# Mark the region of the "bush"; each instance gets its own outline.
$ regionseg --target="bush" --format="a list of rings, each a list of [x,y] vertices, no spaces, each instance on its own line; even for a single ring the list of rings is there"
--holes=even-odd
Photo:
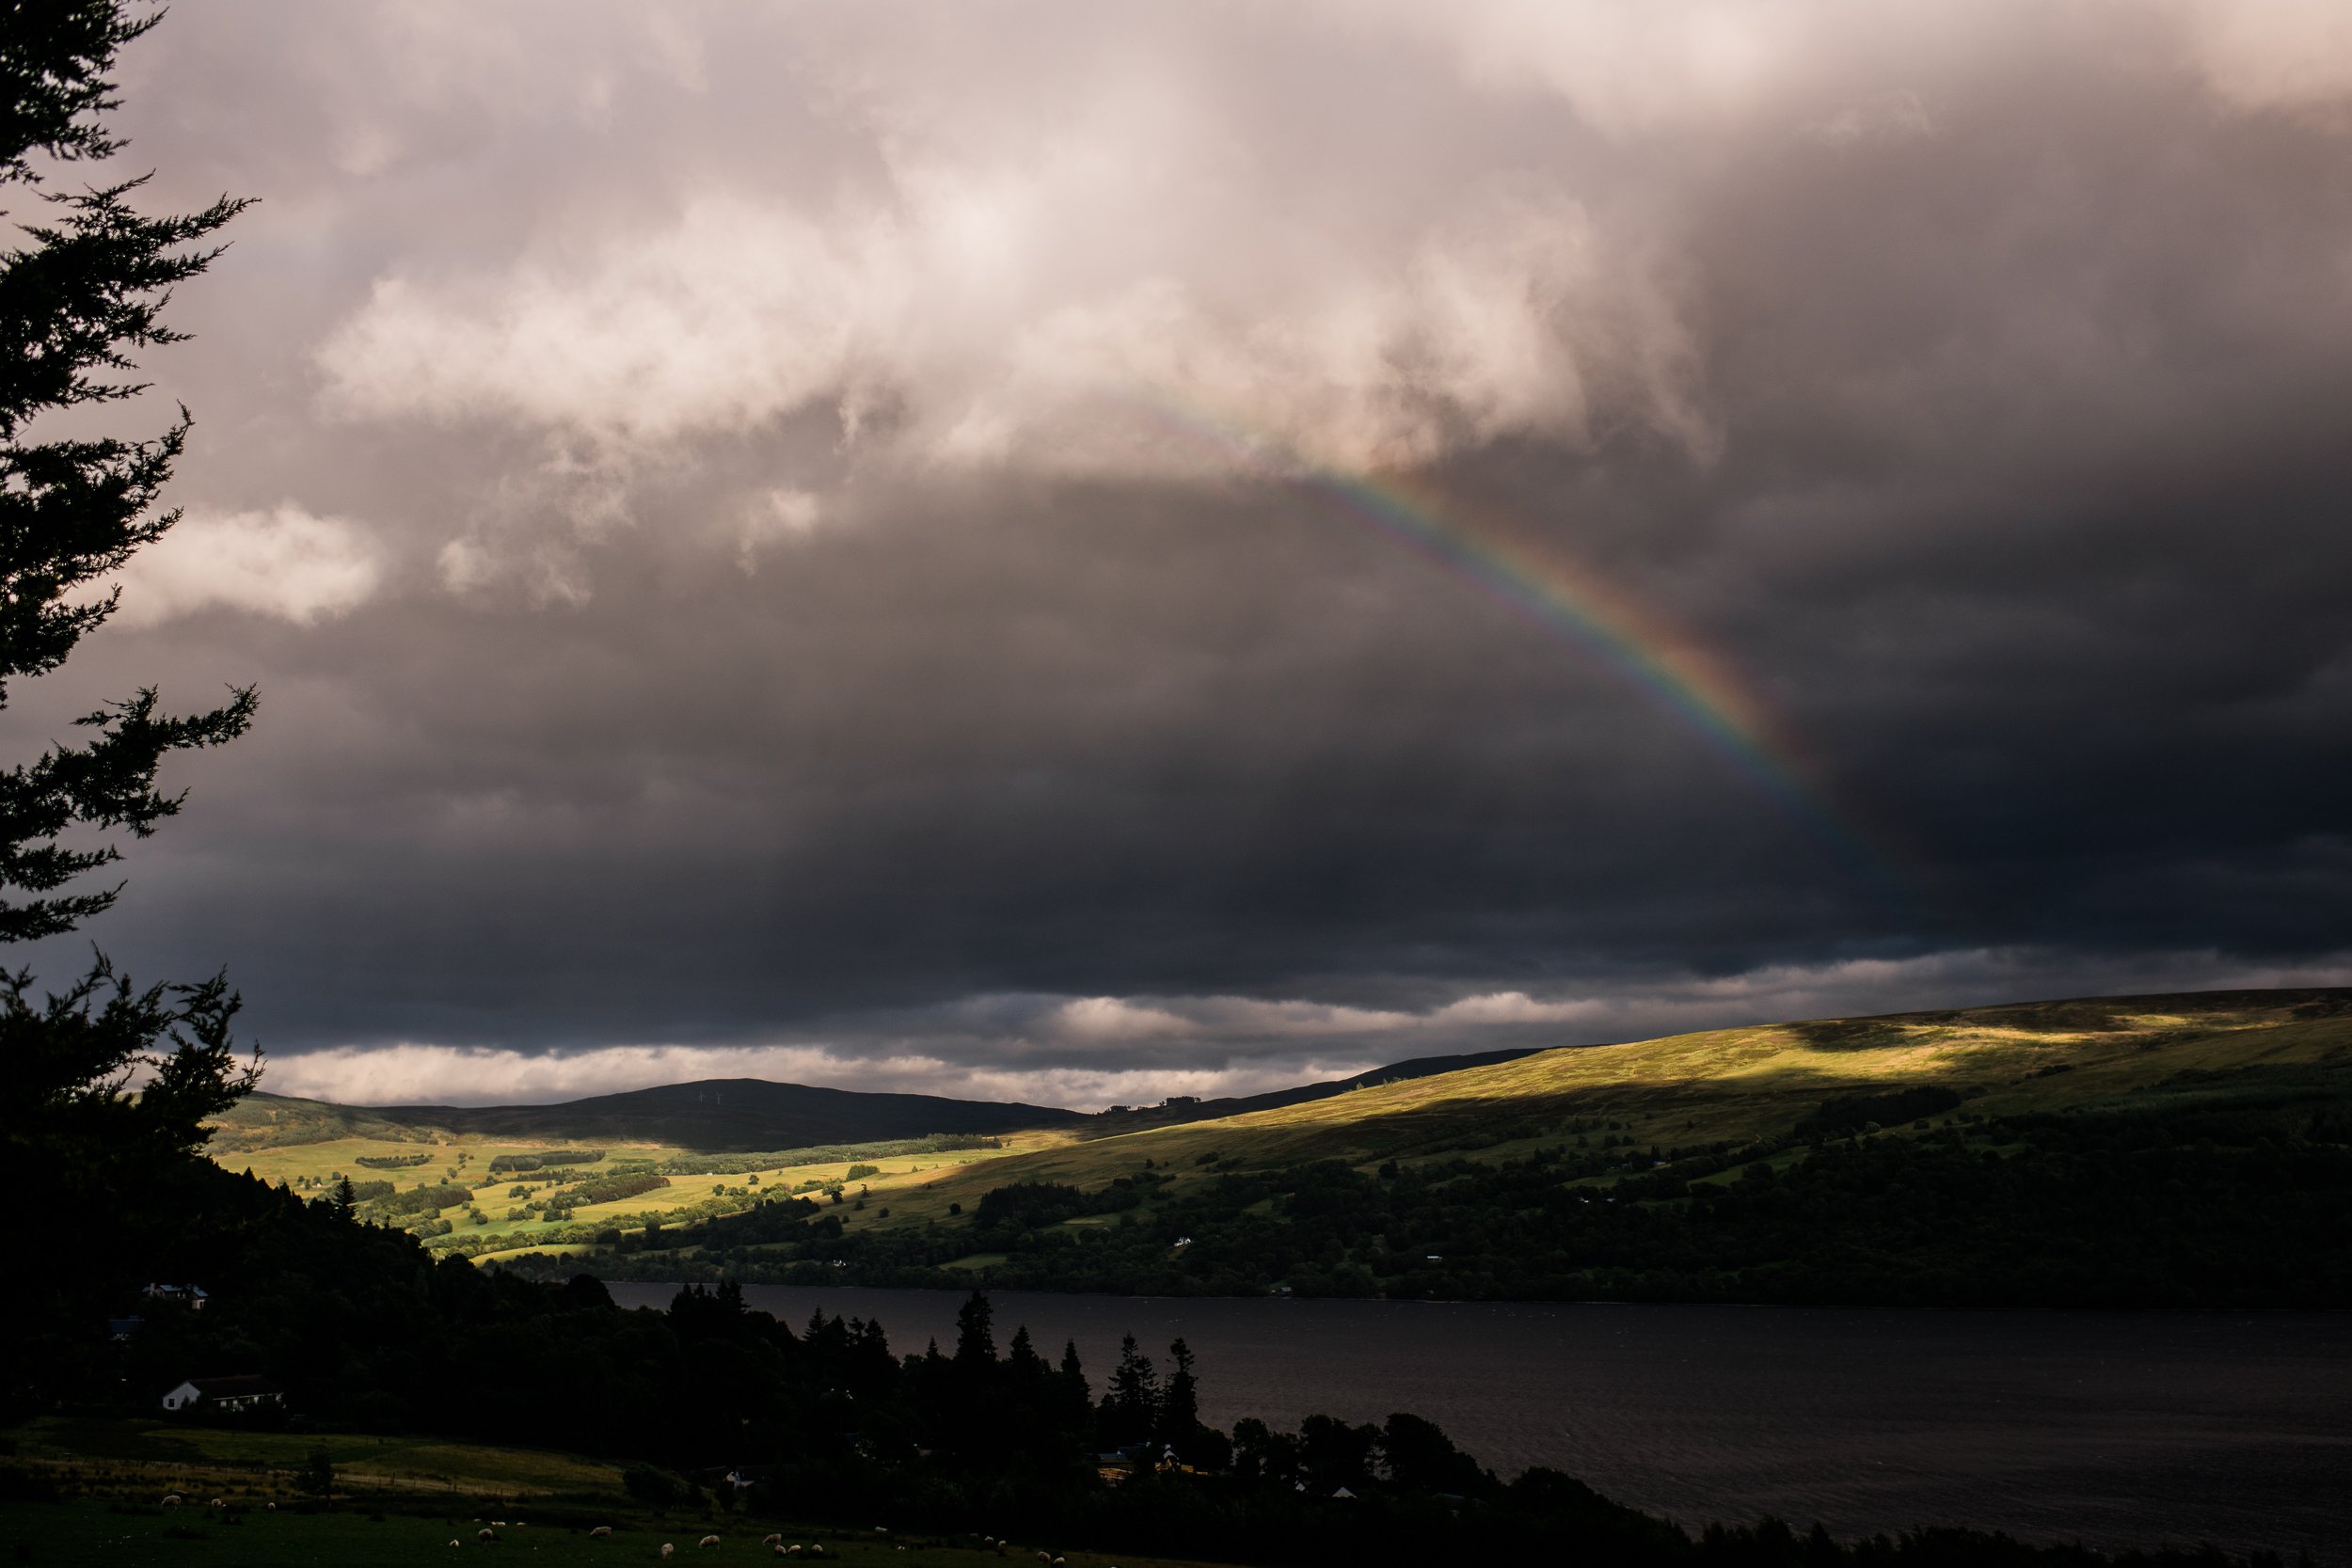
[[[647,1172],[608,1176],[561,1188],[548,1196],[549,1208],[569,1208],[632,1197],[671,1185],[670,1178]]]
[[[394,1216],[414,1213],[430,1213],[450,1208],[469,1205],[474,1200],[470,1187],[445,1183],[420,1186],[404,1192],[396,1192],[384,1200],[387,1212]]]
[[[1962,1096],[1949,1088],[1930,1085],[1874,1095],[1847,1096],[1832,1099],[1796,1124],[1795,1134],[1802,1138],[1841,1136],[1852,1132],[1908,1122],[1953,1110],[1962,1103]]]
[[[1046,1182],[1021,1182],[989,1190],[979,1200],[975,1222],[983,1227],[997,1226],[1029,1228],[1054,1224],[1098,1208],[1076,1186]]]
[[[532,1171],[550,1166],[562,1166],[601,1162],[605,1157],[605,1151],[600,1149],[551,1149],[530,1154],[501,1155],[494,1158],[487,1168],[493,1174]]]
[[[623,1486],[630,1497],[645,1506],[658,1510],[691,1505],[700,1497],[699,1490],[683,1478],[670,1471],[641,1462],[628,1466],[623,1473]]]

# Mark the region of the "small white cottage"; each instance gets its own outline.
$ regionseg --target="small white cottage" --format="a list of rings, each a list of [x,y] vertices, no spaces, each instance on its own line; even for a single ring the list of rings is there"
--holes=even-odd
[[[187,1379],[163,1396],[162,1407],[168,1411],[186,1409],[202,1402],[224,1412],[248,1411],[265,1403],[283,1404],[285,1391],[268,1379],[256,1375]]]
[[[201,1310],[209,1298],[209,1293],[199,1286],[192,1284],[174,1284],[158,1282],[148,1284],[142,1293],[152,1300],[183,1306],[192,1310]]]

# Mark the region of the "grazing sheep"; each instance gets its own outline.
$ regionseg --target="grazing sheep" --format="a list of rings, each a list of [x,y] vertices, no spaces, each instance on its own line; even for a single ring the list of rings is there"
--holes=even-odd
[[[216,1510],[225,1509],[227,1505],[224,1499],[216,1497],[211,1499],[208,1506]]]
[[[660,1557],[665,1560],[672,1557],[675,1551],[675,1545],[665,1542],[660,1548]]]
[[[1052,1556],[1047,1550],[1040,1549],[1036,1554],[1037,1559],[1040,1563],[1051,1565]]]
[[[719,1546],[722,1543],[722,1538],[716,1534],[709,1534],[702,1538],[697,1544],[698,1549],[706,1549]]]
[[[612,1528],[609,1526],[601,1526],[592,1528],[589,1532],[590,1539],[595,1539],[610,1537],[612,1532]]]
[[[1066,1568],[1066,1562],[1064,1558],[1057,1556],[1052,1559],[1052,1568]]]
[[[494,1529],[485,1527],[477,1532],[477,1541],[482,1544],[487,1544],[496,1539]]]
[[[460,1548],[461,1544],[457,1539],[453,1539],[448,1543],[448,1546],[453,1549]]]
[[[773,1546],[781,1543],[781,1533],[772,1533],[762,1538],[760,1544]]]
[[[265,1512],[276,1512],[276,1505],[274,1500],[265,1502]]]
[[[161,1506],[167,1507],[183,1506],[183,1499],[181,1496],[174,1494],[165,1496],[161,1501]]]

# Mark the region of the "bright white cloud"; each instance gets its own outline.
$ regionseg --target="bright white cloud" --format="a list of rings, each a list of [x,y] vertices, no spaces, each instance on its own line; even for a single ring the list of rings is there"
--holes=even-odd
[[[2231,105],[2246,110],[2343,111],[2352,106],[2352,11],[2337,0],[2180,0],[2178,8],[2190,39],[2195,61],[2214,93]]]
[[[696,436],[739,434],[813,410],[839,420],[844,447],[937,464],[1159,472],[1231,465],[1249,453],[1198,438],[1202,420],[1328,465],[1395,467],[1518,433],[1581,441],[1599,395],[1616,411],[1696,439],[1704,431],[1686,396],[1691,350],[1668,295],[1602,237],[1586,210],[1554,183],[1531,178],[1488,182],[1433,220],[1399,256],[1337,259],[1324,280],[1297,279],[1256,298],[1218,301],[1201,282],[1159,268],[1181,254],[1136,255],[1126,265],[1073,269],[1066,253],[1073,230],[1166,221],[1121,211],[1116,184],[1048,166],[1039,172],[910,170],[886,209],[848,206],[814,215],[742,195],[703,198],[665,226],[450,281],[389,276],[319,350],[331,406],[347,417],[507,420],[531,430],[642,453]],[[899,416],[878,431],[866,413],[880,404]]]
[[[1718,171],[1756,145],[1919,141],[1937,135],[1939,95],[2103,29],[2125,35],[2143,64],[2239,108],[2327,106],[2352,91],[2352,20],[2329,0],[2122,0],[2091,15],[2015,0],[1963,7],[1863,0],[1331,1],[1289,8],[1237,2],[1118,23],[1039,0],[985,25],[947,6],[647,24],[628,14],[561,32],[564,66],[519,97],[448,53],[478,22],[433,11],[376,20],[395,100],[527,129],[594,123],[620,97],[691,119],[710,94],[715,48],[772,56],[806,122],[756,133],[780,142],[773,158],[671,169],[655,184],[576,194],[485,243],[419,251],[388,263],[315,349],[326,408],[345,420],[498,424],[543,438],[557,497],[537,510],[588,527],[628,514],[627,475],[691,458],[694,442],[832,424],[831,463],[801,456],[781,493],[822,510],[860,464],[954,473],[979,467],[1144,477],[1221,471],[1275,455],[1356,470],[1405,468],[1513,437],[1578,445],[1623,428],[1662,434],[1703,461],[1720,443],[1705,387],[1706,328],[1687,304],[1689,218]],[[1449,129],[1413,168],[1298,128],[1348,111],[1303,77],[1269,95],[1233,62],[1263,55],[1271,79],[1344,45],[1444,97]],[[1533,99],[1560,132],[1486,157],[1468,151],[1483,117]],[[805,523],[754,503],[727,543],[746,567]],[[513,517],[472,518],[464,578],[498,576]],[[546,11],[481,22],[488,60],[525,52]],[[586,453],[617,493],[585,508],[565,467]]]
[[[288,502],[267,512],[222,512],[192,508],[163,539],[135,555],[117,578],[122,594],[118,625],[150,626],[184,615],[219,609],[308,624],[347,612],[375,594],[385,569],[373,539],[363,527],[346,518],[316,515]]]

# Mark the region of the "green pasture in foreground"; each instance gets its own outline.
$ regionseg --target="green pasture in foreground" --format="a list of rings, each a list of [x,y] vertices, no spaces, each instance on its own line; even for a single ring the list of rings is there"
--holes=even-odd
[[[775,1560],[760,1537],[780,1532],[787,1542],[822,1544],[828,1560],[857,1568],[975,1568],[1006,1556],[1033,1560],[1041,1542],[1002,1553],[924,1538],[689,1509],[668,1516],[650,1513],[621,1493],[619,1465],[568,1454],[405,1437],[272,1433],[183,1426],[149,1420],[45,1418],[0,1433],[0,1544],[9,1561],[33,1564],[255,1568],[314,1563],[354,1568],[431,1561],[457,1539],[468,1561],[478,1551],[546,1567],[659,1560],[663,1542],[689,1552],[707,1533],[722,1544],[691,1559],[697,1564]],[[314,1446],[325,1446],[337,1470],[337,1497],[325,1511],[296,1487],[297,1470]],[[1066,1552],[1073,1568],[1104,1568],[1103,1556]],[[1163,1568],[1162,1560],[1125,1557],[1125,1568]],[[588,1529],[608,1524],[611,1537],[591,1539]],[[160,1499],[175,1493],[184,1503],[166,1508]],[[485,1545],[477,1533],[487,1527],[498,1538]],[[24,1500],[47,1492],[64,1500]]]
[[[536,1568],[660,1562],[664,1543],[676,1547],[674,1563],[703,1565],[777,1560],[760,1537],[777,1531],[795,1544],[822,1543],[827,1560],[856,1568],[967,1568],[1035,1558],[1029,1546],[1006,1551],[873,1533],[853,1533],[761,1521],[615,1517],[611,1537],[590,1538],[586,1524],[505,1520],[502,1529],[470,1510],[419,1514],[372,1508],[365,1499],[317,1513],[242,1508],[232,1515],[199,1506],[119,1505],[87,1498],[52,1503],[0,1503],[0,1537],[17,1563],[119,1568],[406,1568],[438,1560],[527,1562]],[[1056,1550],[1074,1568],[1175,1568],[1166,1560]],[[722,1536],[718,1547],[697,1551],[696,1543],[710,1532]],[[496,1539],[485,1544],[477,1533],[491,1527]]]
[[[315,1447],[324,1447],[344,1485],[356,1490],[434,1491],[505,1498],[618,1492],[620,1466],[560,1452],[484,1446],[433,1438],[336,1433],[320,1435],[191,1426],[153,1419],[92,1419],[46,1418],[11,1432],[11,1452],[24,1461],[47,1465],[94,1463],[115,1479],[110,1485],[135,1487],[140,1493],[206,1488],[207,1497],[228,1487],[233,1495],[288,1499],[295,1496],[292,1477]]]

